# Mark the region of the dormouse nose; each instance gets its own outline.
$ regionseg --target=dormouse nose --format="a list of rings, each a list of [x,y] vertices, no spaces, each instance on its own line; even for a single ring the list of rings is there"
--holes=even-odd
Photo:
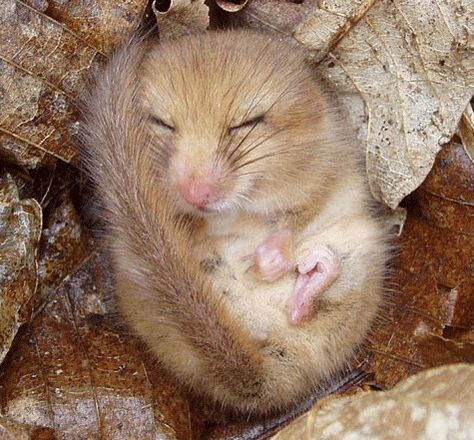
[[[216,192],[215,183],[211,182],[211,180],[201,176],[199,177],[192,176],[190,177],[186,177],[179,179],[178,183],[179,189],[184,199],[191,205],[199,208],[203,208],[216,199]]]

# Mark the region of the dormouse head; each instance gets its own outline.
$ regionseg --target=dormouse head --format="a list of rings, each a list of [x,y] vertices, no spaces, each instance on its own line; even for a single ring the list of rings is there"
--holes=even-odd
[[[141,77],[145,107],[156,146],[160,168],[172,196],[183,211],[205,216],[242,210],[257,213],[265,213],[292,208],[308,194],[308,185],[325,176],[320,167],[325,161],[329,146],[327,104],[318,86],[313,79],[300,50],[295,44],[281,41],[277,37],[246,31],[234,32],[214,32],[186,37],[157,45],[148,52],[143,61]]]

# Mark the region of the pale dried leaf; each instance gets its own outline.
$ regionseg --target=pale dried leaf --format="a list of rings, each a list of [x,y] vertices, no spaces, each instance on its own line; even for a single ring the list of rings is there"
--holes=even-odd
[[[17,187],[10,175],[6,174],[0,178],[0,363],[3,361],[20,326],[31,318],[33,299],[37,290],[36,257],[37,247],[41,232],[42,224],[42,213],[39,204],[33,199],[19,200]]]
[[[460,136],[462,140],[463,145],[470,159],[474,162],[474,112],[471,104],[469,104],[463,114],[460,122],[459,131]]]
[[[356,130],[356,134],[367,149],[367,172],[373,194],[393,208],[422,183],[432,166],[437,152],[453,135],[461,115],[474,92],[474,60],[472,54],[474,38],[472,23],[474,18],[472,6],[462,0],[447,2],[432,0],[394,2],[387,0],[378,0],[367,12],[363,19],[331,50],[318,70],[338,91]],[[305,45],[311,49],[307,34],[300,27],[298,36],[305,35]],[[331,5],[339,2],[327,0],[325,9],[331,9]]]
[[[319,4],[295,29],[293,35],[296,40],[312,51],[312,55],[316,61],[322,60],[337,44],[365,15],[368,11],[378,0],[363,0],[341,1],[325,0],[319,2]]]
[[[292,35],[294,31],[308,16],[314,12],[318,2],[312,2],[304,1],[299,3],[282,0],[278,1],[272,0],[254,0],[239,14],[230,14],[228,18],[230,21],[235,20],[239,23],[251,28],[261,29],[260,30],[287,34],[288,36]]]
[[[160,6],[160,1],[154,0],[152,6],[156,19],[161,39],[171,39],[194,32],[204,31],[209,25],[209,9],[203,0],[172,0],[164,7]]]
[[[117,42],[118,36],[135,29],[146,5],[146,0],[132,0],[123,5],[108,1],[86,3],[77,1],[65,2],[27,1],[3,0],[0,5],[0,154],[23,165],[35,167],[57,158],[69,163],[76,154],[74,138],[79,129],[77,100],[84,86],[88,70],[105,58],[99,53],[106,48],[110,49]],[[110,28],[115,23],[121,28],[112,32]],[[107,2],[116,4],[107,7]]]
[[[320,439],[354,440],[370,438],[374,440],[405,439],[427,440],[452,438],[469,440],[474,437],[474,365],[458,364],[424,371],[403,381],[390,391],[380,392],[363,392],[352,396],[341,398],[330,397],[321,401],[308,413],[274,436],[273,440]]]

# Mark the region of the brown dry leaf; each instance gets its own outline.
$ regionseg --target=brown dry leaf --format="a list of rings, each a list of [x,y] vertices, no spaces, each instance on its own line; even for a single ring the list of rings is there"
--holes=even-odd
[[[383,318],[375,328],[370,346],[374,357],[368,369],[375,374],[375,383],[382,388],[391,387],[404,378],[427,368],[453,362],[474,362],[474,201],[474,164],[467,155],[462,145],[453,142],[444,147],[438,155],[432,171],[422,186],[413,194],[408,209],[408,214],[403,233],[397,244],[399,251],[391,284],[392,292]]]
[[[86,2],[76,0],[67,2],[35,0],[3,0],[0,5],[0,154],[29,167],[34,167],[51,162],[55,157],[69,163],[75,155],[74,137],[79,130],[77,101],[89,69],[105,58],[101,53],[111,48],[122,37],[137,27],[147,4],[146,0],[131,0],[110,2],[106,0]]]
[[[57,22],[66,25],[67,29],[79,39],[83,39],[89,45],[101,53],[108,53],[112,47],[116,46],[122,42],[123,38],[138,27],[147,5],[147,1],[135,0],[66,0],[23,0],[24,3]]]
[[[160,38],[165,39],[171,39],[194,32],[204,31],[209,25],[209,9],[204,0],[170,0],[166,1],[154,0],[152,4],[152,8],[157,21]]]
[[[426,440],[451,438],[464,439],[474,438],[474,365],[459,364],[428,370],[405,380],[389,391],[381,392],[365,392],[343,398],[323,400],[311,411],[273,437],[274,440],[319,439],[355,440],[360,439],[407,439]]]
[[[291,35],[313,53],[316,60],[322,60],[316,71],[338,92],[355,129],[355,134],[366,148],[369,180],[373,194],[393,208],[407,195],[417,188],[426,177],[442,144],[450,139],[466,106],[474,92],[474,32],[472,26],[474,22],[474,10],[468,0],[458,0],[450,2],[427,0],[412,2],[395,2],[388,0],[365,0],[351,1],[325,0],[317,3],[304,2],[298,11],[298,5],[272,2],[267,0],[255,0],[241,14],[247,23]]]
[[[49,299],[55,295],[57,290],[65,281],[70,273],[72,267],[76,267],[86,250],[91,244],[91,240],[88,233],[84,231],[78,215],[69,197],[63,196],[64,200],[60,204],[49,216],[45,227],[42,232],[38,262],[38,293],[35,298],[35,310],[37,310]]]
[[[191,439],[188,403],[154,364],[148,361],[142,346],[137,341],[110,325],[104,315],[112,288],[109,269],[102,254],[88,248],[77,265],[71,268],[70,273],[32,323],[19,333],[15,346],[0,372],[0,412],[11,420],[27,425],[52,429],[58,439],[96,438],[107,439]]]
[[[5,173],[0,179],[0,364],[5,357],[20,326],[29,320],[32,313],[34,298],[37,291],[37,267],[36,254],[42,226],[42,213],[39,204],[33,199],[20,200],[17,187],[13,179],[9,174]]]

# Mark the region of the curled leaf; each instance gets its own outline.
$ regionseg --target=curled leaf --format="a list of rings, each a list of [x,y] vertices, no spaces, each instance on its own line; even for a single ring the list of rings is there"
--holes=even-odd
[[[386,0],[379,0],[369,9],[364,17],[339,43],[328,55],[319,70],[340,92],[354,126],[363,128],[355,131],[367,149],[367,172],[373,194],[393,208],[422,183],[431,169],[437,153],[443,144],[449,141],[455,131],[462,113],[474,92],[474,66],[472,62],[473,38],[465,24],[469,19],[469,7],[461,1],[442,3],[430,0],[399,3]]]
[[[165,39],[169,39],[176,38],[180,36],[195,32],[204,31],[209,25],[209,9],[203,0],[168,0],[166,1],[154,0],[152,4],[152,8],[157,21],[160,38]]]
[[[216,0],[216,4],[223,10],[229,12],[237,12],[241,10],[245,7],[246,7],[249,2],[249,0]]]

